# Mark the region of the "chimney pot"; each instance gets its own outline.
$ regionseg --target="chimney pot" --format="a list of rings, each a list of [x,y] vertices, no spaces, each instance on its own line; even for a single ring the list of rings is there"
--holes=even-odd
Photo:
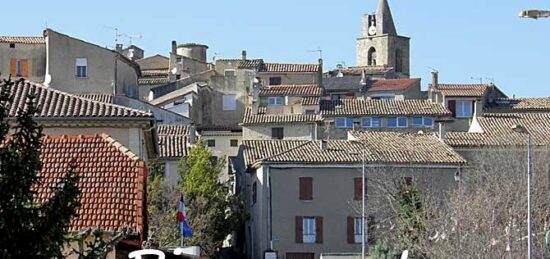
[[[242,61],[246,61],[247,59],[247,52],[248,51],[244,50],[242,52]]]
[[[177,48],[177,43],[174,39],[171,44],[171,52],[174,54],[176,54]]]
[[[433,71],[432,72],[432,87],[435,89],[439,88],[438,87],[438,78],[439,72],[435,70]]]
[[[328,141],[326,140],[321,140],[320,143],[320,147],[321,151],[325,151],[326,150],[328,145]]]

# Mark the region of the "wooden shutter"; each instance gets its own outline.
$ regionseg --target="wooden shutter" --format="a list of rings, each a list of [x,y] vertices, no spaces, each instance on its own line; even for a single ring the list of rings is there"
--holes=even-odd
[[[28,77],[29,72],[28,67],[28,59],[23,59],[19,62],[21,62],[21,76],[24,77]]]
[[[355,218],[350,216],[348,216],[347,219],[347,243],[350,244],[354,244],[355,242]]]
[[[456,117],[456,101],[454,100],[449,100],[448,103],[448,108],[451,112],[453,117]]]
[[[299,216],[296,216],[295,219],[295,239],[296,243],[303,243],[303,217]]]
[[[354,200],[361,200],[362,198],[362,178],[354,178]]]
[[[316,228],[316,243],[323,243],[323,217],[317,217],[315,218]]]
[[[302,200],[312,200],[312,191],[313,193],[312,186],[312,178],[310,177],[300,177],[299,180],[299,199]]]
[[[17,59],[12,58],[11,60],[10,58],[10,73],[12,77],[15,77],[17,73]]]

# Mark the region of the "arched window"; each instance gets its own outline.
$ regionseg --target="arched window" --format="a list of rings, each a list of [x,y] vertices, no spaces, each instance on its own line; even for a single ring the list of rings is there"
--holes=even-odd
[[[368,52],[368,65],[371,66],[376,66],[376,51],[374,47],[371,47]]]
[[[397,49],[395,53],[395,71],[398,72],[403,72],[403,56],[402,51],[401,49]]]

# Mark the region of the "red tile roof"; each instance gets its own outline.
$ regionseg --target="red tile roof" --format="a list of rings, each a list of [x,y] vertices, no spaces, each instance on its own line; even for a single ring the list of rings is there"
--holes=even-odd
[[[45,38],[43,37],[39,37],[21,36],[0,36],[0,43],[10,43],[29,44],[45,44]]]
[[[105,134],[91,136],[50,136],[44,137],[41,155],[43,166],[39,176],[42,182],[36,187],[38,200],[42,202],[52,195],[51,189],[69,170],[69,165],[72,161],[76,162],[76,169],[80,177],[79,186],[82,193],[80,198],[81,204],[77,211],[78,216],[71,220],[70,231],[79,231],[90,228],[100,228],[107,231],[113,231],[125,227],[129,228],[135,235],[141,235],[145,232],[146,220],[146,200],[145,193],[147,173],[146,163],[140,159],[134,154],[115,140]]]
[[[443,95],[449,97],[483,97],[487,91],[489,85],[483,84],[438,84],[436,91],[440,92]],[[430,83],[430,88],[432,87]]]
[[[405,90],[409,88],[417,85],[420,86],[420,79],[388,79],[384,80],[377,80],[372,83],[368,88],[367,92],[386,91],[394,91]]]
[[[280,85],[267,87],[261,90],[259,94],[261,96],[322,96],[323,89],[317,85],[313,84],[309,85]]]
[[[264,70],[263,70],[259,72],[318,72],[319,70],[319,64],[291,64],[271,63],[264,63]]]
[[[27,96],[32,93],[36,96],[37,105],[41,108],[40,112],[35,114],[35,118],[42,119],[61,118],[65,119],[70,118],[84,118],[119,119],[123,118],[146,119],[154,118],[152,113],[112,104],[100,102],[70,94],[37,84],[26,81],[17,81],[11,88],[11,94],[13,98],[9,111],[9,116],[12,117],[16,116],[19,109],[24,109],[28,100]],[[5,87],[4,83],[0,83],[0,87]]]

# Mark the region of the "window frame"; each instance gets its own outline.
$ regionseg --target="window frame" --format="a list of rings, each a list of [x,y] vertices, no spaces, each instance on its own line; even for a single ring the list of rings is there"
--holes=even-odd
[[[336,117],[334,120],[334,122],[335,128],[348,129],[353,128],[354,122],[354,118],[348,117]],[[343,126],[338,123],[339,120],[344,120],[344,124]]]
[[[230,139],[230,147],[238,147],[239,145],[239,140],[237,139]],[[234,144],[236,145],[233,145]]]
[[[89,77],[88,71],[87,67],[88,68],[87,58],[76,58],[75,61],[75,77],[78,79],[85,79]],[[84,63],[85,63],[85,65],[81,65]],[[79,64],[80,62],[80,66]]]
[[[435,127],[434,126],[434,118],[432,117],[423,117],[423,123],[424,127],[431,128]],[[429,124],[426,123],[427,118],[428,119],[431,120],[431,123]]]
[[[282,77],[280,76],[271,76],[273,77],[269,77],[269,85],[282,85]],[[273,83],[271,82],[276,81]]]
[[[255,180],[252,185],[252,206],[256,204],[257,200],[257,183]]]
[[[361,243],[362,234],[363,228],[363,219],[360,217],[355,217],[354,220],[354,242],[357,243]],[[368,239],[368,237],[366,234],[365,236],[365,241],[369,240]],[[367,219],[364,220],[367,221]]]
[[[214,147],[216,146],[216,142],[215,139],[207,139],[206,142],[206,146],[209,147]]]
[[[224,69],[224,76],[236,76],[236,70],[234,69]],[[230,72],[233,74],[228,75],[228,72]]]
[[[237,95],[233,94],[225,94],[227,95],[222,95],[222,110],[225,111],[233,111],[237,110]]]
[[[455,106],[456,118],[472,118],[473,116],[474,111],[473,110],[473,100],[455,100]],[[469,114],[466,114],[466,108],[469,109]],[[467,104],[469,105],[464,105]]]
[[[316,217],[303,217],[302,220],[302,237],[303,243],[308,244],[312,244],[316,243],[317,238],[316,235],[316,230],[317,232],[316,225]]]
[[[277,96],[275,97],[272,96],[267,98],[268,101],[267,102],[268,106],[283,106],[285,103],[285,98],[280,96]],[[273,99],[273,103],[272,101]]]
[[[271,139],[284,139],[284,127],[272,127],[271,130]],[[278,136],[279,135],[275,136],[276,134],[274,134],[276,129],[278,132],[280,129],[280,137]]]

